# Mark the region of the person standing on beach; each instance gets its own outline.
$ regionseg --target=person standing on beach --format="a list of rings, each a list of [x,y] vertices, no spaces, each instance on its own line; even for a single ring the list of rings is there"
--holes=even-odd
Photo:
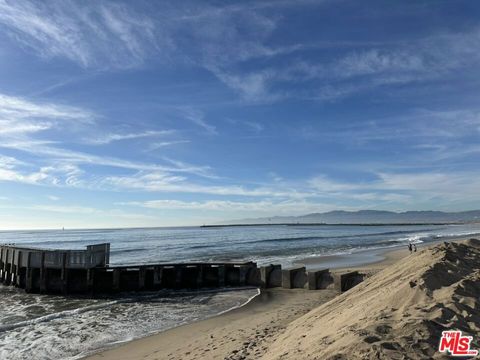
[[[412,243],[409,243],[408,248],[410,252],[411,254],[412,252]]]
[[[416,244],[413,244],[414,253],[415,252],[417,252],[417,249]]]

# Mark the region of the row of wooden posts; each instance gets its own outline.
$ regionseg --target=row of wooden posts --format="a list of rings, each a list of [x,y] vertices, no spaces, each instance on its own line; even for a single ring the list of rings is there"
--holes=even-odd
[[[84,250],[52,250],[28,248],[9,245],[0,245],[0,279],[3,284],[16,286],[28,292],[60,294],[97,294],[130,291],[152,291],[162,289],[189,289],[227,287],[254,286],[265,288],[275,287],[294,288],[304,288],[312,290],[335,287],[343,292],[360,282],[362,278],[361,274],[354,272],[334,275],[327,269],[315,271],[306,271],[305,267],[282,269],[280,265],[272,265],[259,267],[253,262],[156,264],[124,266],[109,266],[110,244],[101,244],[89,246]]]

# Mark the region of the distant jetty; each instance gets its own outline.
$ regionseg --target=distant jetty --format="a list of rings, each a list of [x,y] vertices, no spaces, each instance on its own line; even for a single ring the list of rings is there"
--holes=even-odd
[[[232,227],[246,227],[269,226],[420,226],[425,225],[429,226],[440,225],[459,225],[466,224],[466,222],[430,222],[408,223],[299,223],[301,222],[294,223],[288,222],[290,223],[260,223],[232,224],[223,224],[201,225],[200,228],[209,228]]]

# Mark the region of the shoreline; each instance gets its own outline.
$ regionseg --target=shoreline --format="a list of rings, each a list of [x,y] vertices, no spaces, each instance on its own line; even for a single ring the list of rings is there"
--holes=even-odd
[[[211,359],[242,359],[235,354],[242,354],[258,357],[262,355],[276,334],[294,320],[324,303],[336,297],[339,293],[334,290],[322,290],[312,291],[301,289],[265,289],[242,306],[216,315],[210,318],[183,325],[141,338],[113,345],[112,349],[104,349],[82,358],[88,360],[116,360],[141,358],[154,360],[165,359],[177,360],[206,358]],[[326,264],[336,262],[337,266],[331,267],[334,273],[338,272],[358,270],[370,276],[410,255],[407,248],[399,247],[376,249],[373,257],[370,249],[370,258],[375,260],[365,263],[347,262],[349,255],[335,255],[309,259],[308,268],[322,267],[326,269]],[[443,238],[436,241],[416,245],[419,251],[423,248],[432,246],[447,240]],[[472,236],[448,239],[449,241],[464,241]]]
[[[308,270],[318,270],[327,268],[335,270],[349,269],[353,268],[358,269],[373,267],[378,268],[382,268],[393,263],[402,257],[403,252],[405,256],[409,255],[407,244],[403,244],[389,247],[365,249],[347,254],[337,254],[304,258],[296,261],[292,264],[306,266]],[[424,248],[443,242],[460,241],[464,241],[470,238],[480,236],[480,232],[472,234],[461,236],[441,237],[432,241],[419,243],[415,243],[418,252]]]
[[[284,328],[294,320],[316,307],[334,298],[338,293],[333,290],[325,290],[320,293],[303,289],[286,290],[278,288],[263,290],[249,302],[242,306],[207,319],[179,326],[156,334],[119,344],[111,349],[102,350],[81,359],[105,359],[110,360],[150,359],[160,360],[167,359],[174,360],[236,358],[227,356],[240,353],[242,347],[247,347],[253,353],[249,355],[261,356],[268,344],[274,341],[276,333]]]
[[[114,350],[118,348],[140,340],[159,335],[163,333],[194,324],[198,322],[207,321],[213,318],[220,317],[230,313],[234,312],[247,306],[251,303],[255,301],[258,297],[262,295],[260,288],[250,287],[245,287],[245,290],[250,289],[256,289],[257,293],[249,298],[244,303],[232,307],[210,316],[204,319],[188,323],[183,324],[162,330],[148,333],[139,337],[116,341],[108,344],[107,346],[101,349],[94,350],[79,354],[68,359],[74,360],[95,358],[94,357],[107,351]],[[239,290],[239,288],[226,288],[213,290],[211,292],[226,292]],[[210,292],[210,290],[208,290],[204,292]]]

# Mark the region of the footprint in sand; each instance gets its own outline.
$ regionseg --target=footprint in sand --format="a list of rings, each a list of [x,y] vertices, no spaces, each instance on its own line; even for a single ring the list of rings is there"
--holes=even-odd
[[[363,339],[366,342],[370,344],[377,342],[381,340],[379,337],[373,336],[367,336],[367,337]]]
[[[388,350],[396,350],[401,347],[400,346],[398,343],[393,342],[384,342],[380,344],[381,347]]]
[[[389,334],[392,328],[390,326],[386,325],[380,325],[375,328],[376,333],[379,334],[384,335]]]

